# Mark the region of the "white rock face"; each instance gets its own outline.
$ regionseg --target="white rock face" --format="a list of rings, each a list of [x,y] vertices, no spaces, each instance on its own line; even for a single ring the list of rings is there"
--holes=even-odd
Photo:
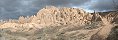
[[[49,6],[51,7],[46,7],[40,10],[37,14],[38,15],[34,15],[28,18],[22,16],[18,19],[20,20],[11,20],[7,22],[1,22],[0,25],[0,40],[88,40],[92,39],[90,40],[95,40],[94,37],[97,37],[93,35],[99,35],[101,38],[102,36],[100,35],[103,35],[105,36],[101,39],[98,36],[98,40],[99,38],[100,40],[104,39],[108,37],[108,33],[109,35],[111,30],[115,25],[116,27],[115,23],[116,25],[118,22],[116,21],[118,18],[117,14],[111,14],[111,13],[103,15],[105,14],[102,14],[98,13],[92,14],[88,13],[81,9],[73,8],[65,8],[67,7],[61,8],[57,8],[53,6]],[[108,31],[105,30],[109,29],[108,30]],[[90,37],[92,36],[93,38]],[[114,15],[116,16],[113,16]],[[111,26],[108,26],[109,25]],[[106,28],[108,29],[105,29]]]
[[[57,24],[61,25],[72,24],[79,24],[84,25],[86,21],[87,22],[91,21],[92,15],[87,13],[81,9],[69,8],[58,8],[51,6],[53,7],[48,8],[48,7],[42,9],[38,12],[36,16],[38,16],[36,17],[40,20],[40,24],[49,25],[56,25],[54,24],[58,25]]]

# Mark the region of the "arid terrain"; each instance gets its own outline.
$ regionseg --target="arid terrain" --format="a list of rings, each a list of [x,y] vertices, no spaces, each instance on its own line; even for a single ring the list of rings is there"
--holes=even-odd
[[[36,15],[33,15],[29,17],[25,17],[21,16],[18,20],[12,19],[6,20],[8,21],[2,21],[1,19],[0,26],[0,40],[118,40],[118,12],[116,11],[103,12],[99,12],[89,13],[79,8],[70,8],[62,7],[64,8],[59,8],[52,6],[48,7],[46,7],[40,10],[39,11]]]

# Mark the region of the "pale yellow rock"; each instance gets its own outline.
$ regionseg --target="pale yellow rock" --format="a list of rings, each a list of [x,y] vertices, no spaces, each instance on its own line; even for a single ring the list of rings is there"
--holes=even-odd
[[[94,14],[85,12],[85,11],[79,8],[70,8],[62,7],[64,8],[59,8],[52,6],[48,7],[48,6],[40,10],[39,11],[37,14],[27,18],[22,16],[18,18],[20,19],[18,20],[12,20],[1,22],[0,27],[0,40],[8,40],[6,39],[11,40],[88,40],[92,39],[91,37],[92,35],[93,39],[94,40],[95,40],[94,38],[97,34],[98,35],[101,37],[103,37],[103,39],[106,39],[110,33],[110,31],[112,31],[111,29],[117,25],[113,25],[116,23],[117,23],[118,16],[117,16],[118,14],[113,14],[111,13],[107,14],[103,15],[105,14],[96,13]],[[97,38],[100,39],[99,37]],[[95,33],[95,36],[94,35]]]

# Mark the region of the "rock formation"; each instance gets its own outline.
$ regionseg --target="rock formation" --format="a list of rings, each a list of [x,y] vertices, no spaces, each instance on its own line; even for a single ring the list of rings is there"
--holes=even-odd
[[[113,30],[114,30],[117,25],[118,23],[117,18],[118,20],[118,14],[117,14],[118,12],[106,12],[108,13],[100,12],[92,13],[88,13],[81,9],[77,8],[70,8],[62,7],[64,8],[59,8],[52,6],[48,7],[46,7],[40,10],[37,14],[27,18],[28,17],[24,17],[22,16],[18,19],[20,20],[12,20],[14,21],[10,20],[5,22],[1,22],[0,25],[0,40],[108,40],[108,38],[112,38],[113,36],[112,34],[114,33],[115,34]],[[108,36],[112,35],[112,37],[110,37]],[[113,27],[114,29],[112,29]]]

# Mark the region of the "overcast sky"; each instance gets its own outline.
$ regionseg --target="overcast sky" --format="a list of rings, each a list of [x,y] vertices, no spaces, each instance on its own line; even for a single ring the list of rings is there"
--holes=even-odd
[[[62,7],[69,7],[78,8],[82,8],[87,11],[90,12],[94,11],[92,10],[101,11],[105,11],[114,10],[114,7],[113,9],[114,5],[112,0],[0,0],[0,19],[16,19],[20,16],[30,16],[36,14],[38,11],[39,10],[44,7],[50,5],[50,6],[53,5],[51,6]],[[116,4],[117,6],[118,4],[118,0],[114,0]]]

